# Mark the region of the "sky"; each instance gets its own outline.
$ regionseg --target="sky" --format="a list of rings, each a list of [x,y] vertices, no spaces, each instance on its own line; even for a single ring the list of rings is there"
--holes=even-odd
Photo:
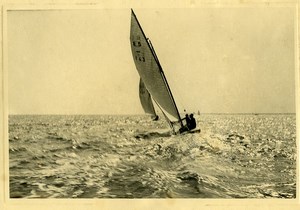
[[[272,7],[204,7],[206,8],[148,9],[134,9],[146,35],[150,38],[161,64],[180,112],[185,109],[189,112],[216,113],[295,113],[295,85],[294,8]],[[8,106],[9,114],[143,114],[138,95],[139,78],[131,53],[129,38],[131,10],[125,9],[48,10],[19,10],[7,11],[7,40]]]

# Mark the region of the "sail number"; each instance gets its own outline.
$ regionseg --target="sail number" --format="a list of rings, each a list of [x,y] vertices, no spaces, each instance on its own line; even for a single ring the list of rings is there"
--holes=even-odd
[[[139,41],[133,41],[133,46],[138,47],[142,46],[141,45],[141,42]]]
[[[138,55],[135,56],[135,59],[139,61],[145,62],[145,57],[138,54]]]
[[[143,52],[142,54],[139,50],[134,51],[136,52],[135,58],[136,60],[141,62],[145,62],[145,57],[143,56]],[[137,47],[141,47],[142,46],[140,41],[133,41],[133,46]]]
[[[143,54],[145,54],[140,52],[142,51],[136,50],[135,53],[136,51],[135,60],[142,62],[145,62],[146,60]],[[133,41],[132,44],[134,47],[138,47],[138,48],[142,46],[141,42],[139,41]],[[138,39],[140,38],[138,37],[137,37]]]

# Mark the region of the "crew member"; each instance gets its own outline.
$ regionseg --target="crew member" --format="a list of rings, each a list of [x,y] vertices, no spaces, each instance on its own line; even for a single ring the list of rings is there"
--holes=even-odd
[[[193,118],[193,114],[190,114],[189,119],[189,124],[187,124],[190,131],[191,130],[193,129],[196,128],[196,121],[194,117]]]
[[[180,133],[184,132],[189,130],[190,122],[190,118],[188,114],[186,114],[184,118],[181,120],[184,121],[185,120],[186,121],[186,125],[180,128]]]

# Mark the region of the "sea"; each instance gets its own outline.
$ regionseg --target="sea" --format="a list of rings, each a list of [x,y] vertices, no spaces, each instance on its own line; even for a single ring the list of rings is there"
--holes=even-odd
[[[149,116],[143,115],[9,115],[9,186],[10,198],[152,198],[227,198],[292,199],[296,197],[296,114],[202,114],[195,116],[198,125],[201,129],[201,133],[189,133],[182,135],[173,135],[165,120],[152,121]]]

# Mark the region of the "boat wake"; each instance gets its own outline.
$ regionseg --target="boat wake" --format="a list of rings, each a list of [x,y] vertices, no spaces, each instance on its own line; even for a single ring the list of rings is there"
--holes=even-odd
[[[151,131],[137,131],[134,136],[137,139],[151,139],[161,137],[171,137],[173,135],[172,132],[173,131],[165,130],[153,130]]]

